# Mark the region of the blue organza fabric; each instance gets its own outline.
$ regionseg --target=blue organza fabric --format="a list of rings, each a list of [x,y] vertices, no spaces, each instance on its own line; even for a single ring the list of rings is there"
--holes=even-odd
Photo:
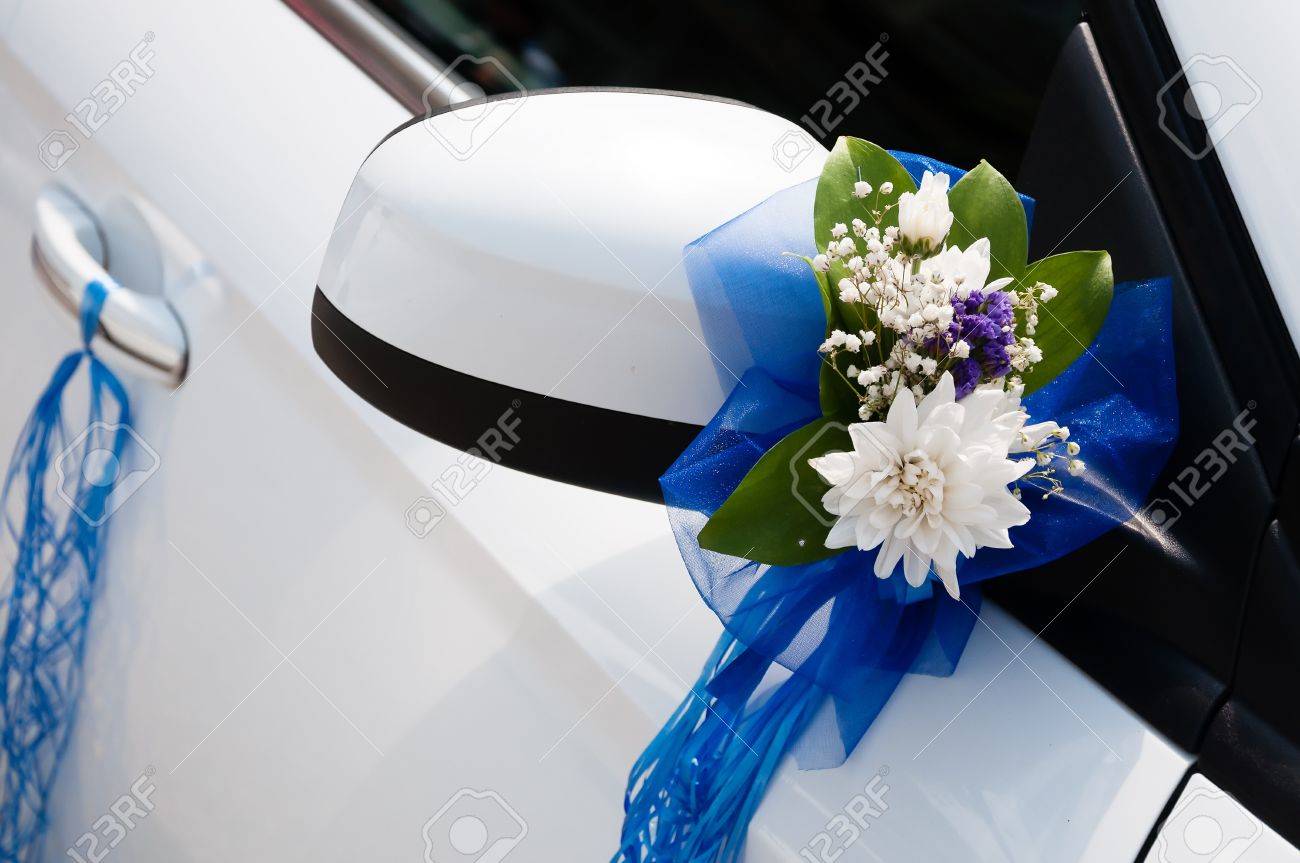
[[[685,263],[706,338],[725,380],[744,369],[727,402],[660,481],[680,552],[703,598],[727,630],[692,691],[631,771],[619,861],[730,861],[739,859],[747,827],[780,760],[791,751],[802,768],[828,768],[844,762],[907,673],[943,676],[953,673],[976,621],[982,580],[1039,566],[1081,547],[1136,514],[1172,449],[1178,430],[1169,285],[1165,279],[1117,286],[1104,326],[1084,354],[1060,376],[1022,401],[1033,421],[1051,419],[1070,428],[1089,469],[1047,500],[1025,493],[1032,520],[1010,531],[1014,549],[981,549],[973,559],[959,559],[960,600],[953,600],[933,578],[918,588],[909,587],[900,572],[883,581],[873,575],[874,552],[849,551],[802,567],[769,566],[700,549],[698,532],[764,453],[789,433],[820,417],[817,385],[825,318],[817,285],[804,260],[783,253],[814,255],[812,227],[815,180],[780,192],[688,246]],[[942,171],[956,181],[965,172],[923,157],[893,153],[918,181],[923,170]],[[784,668],[784,681],[771,687],[773,666]]]
[[[739,642],[826,690],[834,699],[835,724],[801,738],[795,750],[802,768],[836,766],[847,756],[906,672],[946,676],[953,671],[974,624],[979,592],[971,587],[990,577],[1040,566],[1073,551],[1134,516],[1171,452],[1178,430],[1169,286],[1166,279],[1117,286],[1106,324],[1084,354],[1061,375],[1023,401],[1032,421],[1051,419],[1070,428],[1089,470],[1045,501],[1027,492],[1023,501],[1033,514],[1028,524],[1011,530],[1014,549],[981,549],[974,558],[959,561],[964,608],[933,581],[912,589],[901,576],[882,581],[871,575],[875,552],[849,551],[823,561],[796,567],[770,567],[700,549],[697,533],[760,457],[783,437],[820,416],[817,385],[825,318],[816,284],[804,261],[781,252],[815,255],[810,228],[815,180],[779,193],[689,245],[684,259],[708,344],[731,371],[746,370],[719,412],[660,480],[680,550],[701,595]],[[957,181],[965,172],[924,157],[893,153],[918,181],[923,170],[942,171]]]

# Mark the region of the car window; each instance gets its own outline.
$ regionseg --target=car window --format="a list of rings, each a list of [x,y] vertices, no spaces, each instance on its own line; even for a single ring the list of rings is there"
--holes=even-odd
[[[828,146],[841,133],[865,137],[888,147],[921,151],[966,167],[985,157],[1010,176],[1016,173],[1051,65],[1080,14],[1078,1],[1003,0],[961,5],[933,0],[908,2],[756,4],[638,0],[616,4],[554,0],[376,0],[375,5],[447,64],[464,55],[495,58],[467,75],[489,93],[511,89],[515,81],[527,88],[566,86],[623,86],[679,90],[733,98],[797,121]]]

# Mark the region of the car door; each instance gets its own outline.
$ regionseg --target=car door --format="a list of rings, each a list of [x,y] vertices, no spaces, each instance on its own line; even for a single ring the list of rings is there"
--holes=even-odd
[[[693,679],[719,628],[684,574],[662,507],[485,464],[392,422],[336,380],[311,349],[309,308],[317,272],[353,176],[377,141],[411,115],[375,70],[409,57],[366,7],[345,3],[283,5],[261,0],[187,7],[137,0],[104,10],[81,3],[24,1],[7,8],[0,61],[3,392],[0,427],[14,434],[58,357],[76,344],[68,313],[47,301],[29,258],[34,201],[53,182],[72,191],[101,224],[113,274],[126,288],[167,296],[184,323],[191,361],[180,387],[130,375],[138,435],[158,461],[110,518],[110,551],[91,623],[81,712],[52,797],[44,859],[231,860],[426,859],[449,842],[468,860],[521,847],[518,859],[599,859],[615,846],[626,770]],[[1189,759],[1024,626],[991,605],[957,675],[947,680],[909,679],[844,769],[802,774],[786,766],[751,830],[750,860],[816,858],[850,846],[861,859],[1132,860],[1182,776]],[[883,795],[889,810],[858,843],[835,829],[837,814],[868,787]],[[454,832],[466,817],[482,825],[483,837]]]
[[[431,485],[464,455],[416,437],[361,403],[325,371],[310,348],[308,300],[347,186],[369,149],[409,115],[293,12],[275,2],[181,10],[154,3],[123,4],[106,20],[72,4],[22,4],[9,11],[3,55],[5,428],[14,435],[58,357],[77,343],[67,311],[49,302],[29,257],[34,202],[50,182],[71,189],[102,224],[114,276],[136,291],[166,294],[185,322],[190,366],[180,388],[128,375],[140,439],[158,458],[157,467],[111,517],[111,551],[93,621],[78,723],[52,799],[44,858],[101,859],[108,850],[133,859],[419,859],[429,842],[479,799],[500,807],[485,815],[504,842],[530,825],[530,843],[585,857],[604,852],[618,818],[620,774],[654,727],[650,709],[633,708],[635,691],[661,712],[680,694],[678,677],[632,656],[643,649],[587,588],[628,573],[665,571],[675,555],[657,509],[500,471],[473,477],[483,488],[432,526],[416,517],[435,504]],[[684,656],[704,652],[717,626],[691,603],[688,581],[669,579],[623,614],[657,641],[674,631]],[[113,70],[132,58],[144,80],[125,101],[97,102]],[[66,117],[90,98],[97,124],[88,138]],[[150,281],[163,257],[184,261],[175,283]],[[536,597],[547,594],[569,623],[562,630]],[[548,542],[521,544],[512,525],[522,523]],[[599,540],[571,531],[574,517],[587,522]],[[121,807],[125,794],[148,814]]]
[[[475,740],[495,750],[525,706],[503,695],[509,680],[559,669],[552,705],[574,698],[545,731],[576,718],[597,696],[595,674],[554,639],[548,664],[543,625],[506,567],[508,548],[484,546],[454,517],[439,526],[437,541],[422,541],[408,529],[405,511],[452,458],[426,447],[404,462],[401,441],[377,438],[310,355],[304,304],[350,177],[370,147],[406,114],[285,7],[272,3],[198,10],[139,2],[103,18],[84,5],[23,4],[10,19],[4,56],[5,240],[6,428],[15,433],[58,355],[76,344],[64,310],[46,305],[28,254],[35,197],[50,181],[67,185],[101,218],[120,280],[145,292],[164,288],[131,281],[124,265],[167,239],[118,228],[113,215],[142,200],[167,215],[201,253],[189,278],[165,286],[188,331],[192,361],[183,387],[129,378],[139,435],[158,456],[158,468],[111,518],[110,576],[97,603],[77,732],[60,772],[43,859],[99,859],[110,849],[129,859],[419,859],[422,827],[461,786],[412,749],[425,739],[445,740],[444,767],[459,751],[472,763],[492,762]],[[153,46],[148,80],[73,152],[40,147],[52,130],[81,134],[65,117],[143,43]],[[576,828],[602,806],[613,819],[618,797],[582,793],[589,783],[574,781],[563,801],[515,787],[512,799],[581,843],[588,833]],[[120,797],[150,786],[148,817],[113,814]]]

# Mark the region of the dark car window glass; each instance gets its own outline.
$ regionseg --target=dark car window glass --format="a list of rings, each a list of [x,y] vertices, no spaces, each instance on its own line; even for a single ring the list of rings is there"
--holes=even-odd
[[[599,3],[576,0],[376,0],[377,6],[446,63],[463,56],[491,57],[501,65],[457,66],[490,93],[510,89],[513,77],[526,88],[605,85],[681,90],[734,98],[797,121],[828,145],[841,133],[865,137],[891,148],[919,151],[966,167],[985,157],[1009,175],[1015,175],[1052,62],[1080,13],[1078,0],[994,0],[985,3],[945,0],[857,3],[810,1],[796,3],[686,2],[663,0]]]

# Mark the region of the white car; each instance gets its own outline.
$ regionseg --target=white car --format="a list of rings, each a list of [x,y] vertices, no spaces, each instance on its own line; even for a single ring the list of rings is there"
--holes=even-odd
[[[74,308],[82,284],[105,270],[115,282],[96,345],[129,385],[136,459],[120,473],[85,651],[79,712],[50,795],[43,843],[15,861],[602,860],[616,852],[628,769],[696,677],[721,628],[688,579],[653,481],[723,400],[730,382],[716,367],[678,259],[681,245],[781,188],[818,175],[836,126],[880,140],[907,122],[870,116],[909,85],[906,22],[852,50],[873,72],[823,81],[803,116],[655,89],[556,93],[565,57],[635,52],[643,25],[631,17],[615,48],[597,38],[615,12],[577,13],[561,4],[237,0],[219,4],[0,0],[0,440],[13,440],[59,358],[78,345]],[[951,678],[908,677],[845,765],[825,772],[781,768],[748,833],[747,861],[1300,861],[1300,728],[1294,682],[1300,671],[1297,466],[1300,294],[1288,255],[1300,222],[1279,196],[1298,187],[1289,164],[1299,121],[1287,34],[1300,18],[1280,2],[1225,16],[1221,4],[1097,1],[1022,77],[1037,121],[999,149],[1025,159],[1002,168],[1036,201],[1033,248],[1110,248],[1118,277],[1172,276],[1182,415],[1180,443],[1142,520],[1041,571],[1009,577],[991,591],[960,667]],[[740,96],[713,56],[689,71],[627,64],[601,77],[573,58],[571,84],[669,86],[688,78],[707,96]],[[880,817],[855,826],[844,809],[862,793],[879,803]],[[957,162],[938,133],[923,149]],[[19,805],[8,777],[0,810]],[[730,17],[717,28],[754,40]]]

